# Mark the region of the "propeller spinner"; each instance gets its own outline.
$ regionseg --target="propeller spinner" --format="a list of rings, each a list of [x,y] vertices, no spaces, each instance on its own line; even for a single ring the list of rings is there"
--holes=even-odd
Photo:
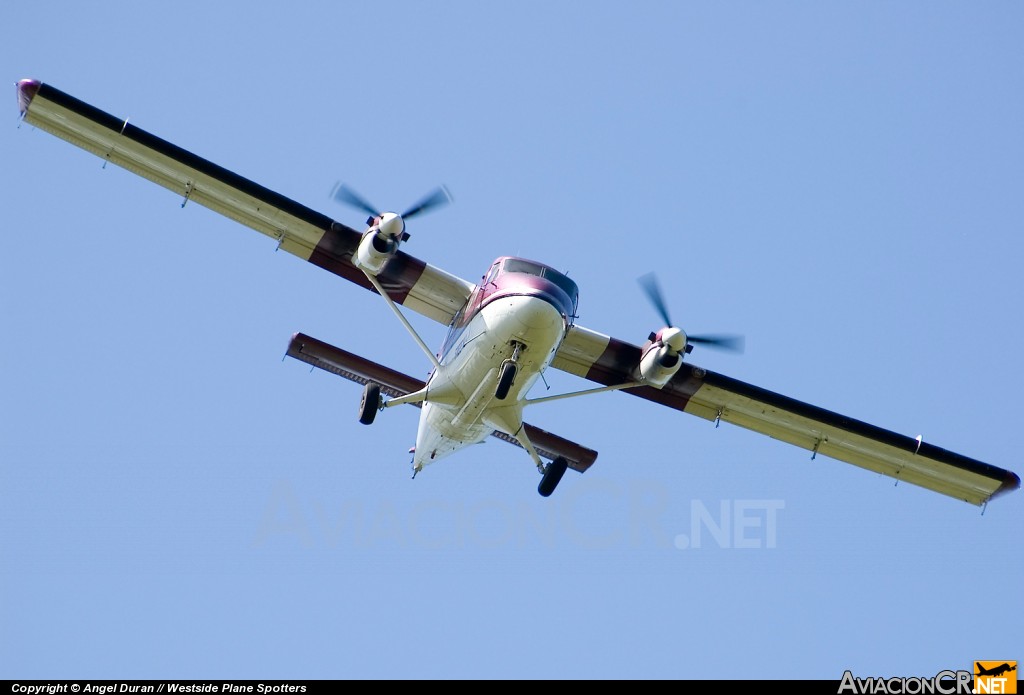
[[[687,349],[688,344],[693,345],[699,344],[718,349],[742,353],[744,349],[744,336],[725,334],[714,334],[688,335],[672,323],[670,316],[656,277],[654,273],[649,273],[637,279],[639,283],[666,326],[659,334],[661,341],[677,352],[682,352]]]

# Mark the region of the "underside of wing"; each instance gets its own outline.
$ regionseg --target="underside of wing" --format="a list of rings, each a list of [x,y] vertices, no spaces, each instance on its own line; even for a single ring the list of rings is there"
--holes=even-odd
[[[371,291],[375,291],[362,272],[351,263],[362,233],[193,154],[48,85],[32,80],[18,82],[18,103],[26,122],[177,193],[182,201],[202,205],[277,240],[278,247]],[[399,251],[377,277],[392,299],[414,311],[446,325],[467,300],[474,285]]]
[[[902,435],[688,364],[684,365],[662,390],[644,386],[625,389],[627,393],[710,420],[727,422],[761,433],[821,455],[852,464],[977,505],[983,505],[996,496],[1020,488],[1020,479],[1015,473],[941,448],[915,438]],[[557,368],[604,385],[621,384],[635,380],[643,348],[580,327],[574,327],[567,336],[551,364]]]
[[[395,398],[419,391],[426,384],[422,381],[304,334],[298,333],[291,340],[286,355],[316,367],[361,384],[374,382],[380,385],[382,393]],[[596,460],[597,452],[564,438],[528,424],[524,424],[527,436],[542,457],[552,460],[560,456],[567,460],[570,468],[584,473]],[[520,447],[516,438],[496,430],[491,435]]]

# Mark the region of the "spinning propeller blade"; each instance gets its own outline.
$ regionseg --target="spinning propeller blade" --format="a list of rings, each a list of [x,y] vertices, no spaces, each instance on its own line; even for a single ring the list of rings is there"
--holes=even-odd
[[[344,184],[338,182],[332,191],[331,196],[335,201],[352,207],[367,213],[372,218],[381,218],[385,213],[379,210],[351,188]],[[452,197],[446,187],[440,186],[413,206],[397,217],[403,220],[402,226],[404,230],[404,221],[452,202]]]
[[[452,197],[446,187],[440,186],[416,204],[400,215],[404,219],[409,219],[415,216],[445,205],[452,202]]]
[[[331,196],[335,201],[342,203],[363,211],[372,217],[379,217],[381,213],[356,192],[344,184],[337,183],[332,191]]]
[[[739,335],[728,335],[707,334],[703,335],[687,335],[688,342],[695,344],[700,344],[719,349],[740,353],[744,352],[745,344],[745,340],[743,336]]]
[[[671,326],[673,325],[668,313],[667,306],[664,300],[655,274],[652,272],[638,278],[638,281],[665,324],[665,326]]]
[[[718,349],[742,353],[745,347],[745,339],[742,335],[722,334],[705,334],[703,335],[687,335],[687,342],[691,344],[699,344]],[[674,325],[671,321],[667,307],[655,274],[651,272],[637,279],[648,298],[664,322],[666,327],[670,327]]]

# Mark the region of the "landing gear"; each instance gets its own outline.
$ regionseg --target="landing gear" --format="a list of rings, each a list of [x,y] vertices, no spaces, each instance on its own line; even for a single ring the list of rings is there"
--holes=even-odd
[[[513,352],[511,357],[502,362],[499,373],[498,384],[495,393],[495,398],[499,400],[503,400],[507,397],[516,377],[518,369],[518,359],[524,347],[521,343],[513,341]]]
[[[378,411],[380,410],[381,406],[380,386],[373,382],[368,382],[365,386],[361,402],[359,408],[359,423],[366,425],[372,424]]]
[[[513,383],[517,374],[517,364],[509,359],[502,363],[497,386],[495,393],[495,398],[499,400],[503,400],[507,397]]]
[[[568,461],[563,457],[559,456],[546,466],[544,470],[542,479],[538,486],[538,491],[541,496],[547,497],[552,494],[568,467]]]

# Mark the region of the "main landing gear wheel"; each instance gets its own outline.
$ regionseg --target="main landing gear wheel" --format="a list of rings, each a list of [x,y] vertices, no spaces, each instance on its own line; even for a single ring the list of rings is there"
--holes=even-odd
[[[517,374],[517,366],[515,362],[505,360],[502,364],[495,393],[495,398],[499,400],[504,400],[508,395]]]
[[[568,462],[565,458],[560,456],[555,459],[546,467],[541,481],[538,486],[538,491],[541,496],[547,497],[552,494],[568,467]]]
[[[376,415],[380,408],[381,403],[380,386],[374,382],[370,382],[365,385],[363,394],[359,409],[359,421],[361,424],[368,425],[373,423]]]

